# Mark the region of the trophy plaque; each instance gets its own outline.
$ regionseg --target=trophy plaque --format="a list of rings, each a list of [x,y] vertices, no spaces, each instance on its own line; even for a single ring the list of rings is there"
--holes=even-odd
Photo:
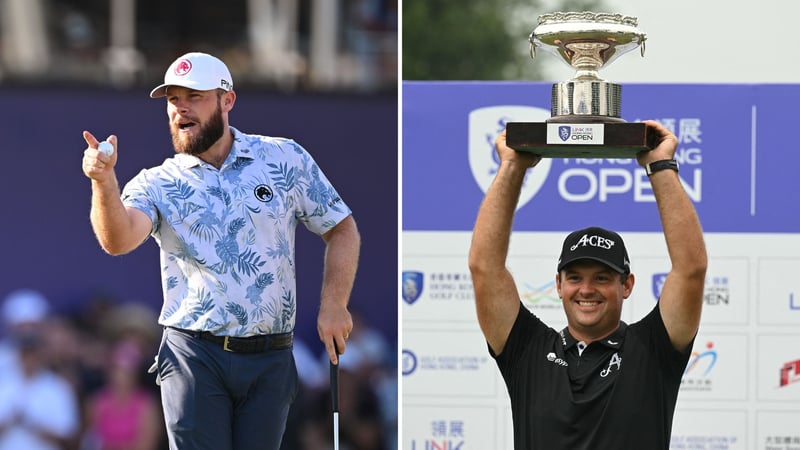
[[[621,55],[639,47],[643,57],[646,35],[637,28],[637,18],[619,14],[584,12],[557,12],[540,16],[536,27],[529,37],[531,59],[539,48],[558,56],[576,70],[576,75],[570,80],[553,84],[551,99],[551,118],[542,123],[507,122],[507,145],[515,150],[531,152],[546,158],[635,158],[636,153],[654,148],[653,137],[643,122],[629,123],[621,118],[621,85],[601,79],[597,72]]]

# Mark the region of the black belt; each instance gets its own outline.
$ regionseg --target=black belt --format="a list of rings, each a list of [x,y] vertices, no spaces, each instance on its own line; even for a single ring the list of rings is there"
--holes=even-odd
[[[293,332],[286,333],[245,337],[218,336],[206,331],[199,331],[189,330],[172,327],[167,327],[174,330],[193,337],[210,341],[222,346],[224,350],[236,353],[259,353],[268,350],[282,350],[292,348],[293,342]]]

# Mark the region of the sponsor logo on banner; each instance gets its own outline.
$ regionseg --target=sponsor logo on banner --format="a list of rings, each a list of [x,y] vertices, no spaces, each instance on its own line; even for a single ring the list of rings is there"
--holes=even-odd
[[[404,301],[409,304],[412,304],[417,301],[422,293],[424,285],[424,275],[422,272],[414,271],[403,271],[402,276],[402,296]]]
[[[536,169],[527,173],[516,209],[528,203],[540,190],[549,177],[556,177],[554,181],[561,199],[570,203],[607,202],[612,199],[627,197],[636,203],[654,203],[655,198],[648,178],[635,159],[566,158],[558,159],[558,166],[553,166],[554,158],[545,158],[540,161]],[[473,177],[480,188],[485,193],[493,180],[499,164],[494,144],[495,139],[505,127],[507,122],[543,122],[550,117],[550,112],[545,109],[525,106],[498,105],[476,109],[469,112],[469,162]],[[663,118],[658,121],[675,133],[679,141],[675,156],[681,167],[680,178],[685,191],[692,201],[698,203],[702,202],[702,154],[701,123],[699,118]],[[569,143],[602,143],[602,128],[596,129],[589,125],[571,126],[568,139]],[[559,141],[566,135],[566,130],[558,130],[559,124],[548,124],[548,142],[552,139]],[[576,136],[582,136],[583,141],[576,142]]]
[[[768,436],[765,439],[764,446],[759,448],[766,450],[796,450],[800,449],[800,434],[794,434],[786,433],[788,434],[783,434]]]
[[[426,292],[426,301],[473,301],[474,297],[474,293],[471,280],[471,276],[467,273],[449,272],[433,272],[425,274],[421,272],[403,272],[403,297],[406,303],[412,304],[418,299],[424,284]],[[427,278],[427,282],[423,282],[423,277]],[[408,287],[408,293],[405,292]]]
[[[502,105],[475,109],[469,113],[469,162],[473,177],[484,193],[487,191],[496,174],[499,164],[494,142],[496,138],[505,128],[507,122],[543,122],[550,117],[550,111],[540,108],[525,106]],[[548,159],[542,159],[537,165],[536,170],[528,171],[525,177],[517,206],[517,210],[527,203],[539,191],[547,177],[552,161]]]
[[[558,296],[555,281],[551,280],[541,285],[534,285],[529,282],[521,282],[523,288],[520,293],[521,300],[533,311],[542,310],[562,309],[562,302]]]
[[[706,345],[705,351],[693,351],[687,364],[681,383],[681,390],[702,391],[711,391],[713,387],[712,381],[709,376],[717,362],[718,354],[714,347],[714,343],[709,341]]]
[[[670,450],[747,450],[747,433],[748,429],[747,422],[747,411],[742,409],[730,408],[723,410],[709,410],[683,409],[679,406],[673,424],[669,447]]]
[[[794,383],[800,382],[800,360],[796,360],[791,362],[786,363],[781,367],[780,372],[780,387],[784,387]]]
[[[713,306],[722,305],[729,305],[731,293],[730,285],[728,277],[724,276],[716,276],[707,278],[705,283],[703,297],[705,305]],[[652,275],[652,289],[653,297],[656,301],[660,298],[668,273],[657,273]]]
[[[652,291],[654,300],[657,301],[659,300],[663,286],[668,274],[666,273],[657,273],[652,275]]]
[[[706,279],[704,291],[704,303],[711,306],[718,305],[729,305],[730,301],[731,292],[729,280],[727,276],[714,276]]]
[[[680,435],[672,434],[670,441],[670,450],[727,450],[740,449],[739,445],[740,441],[738,437],[734,435]]]
[[[466,450],[465,431],[465,421],[448,419],[446,420],[437,419],[430,423],[430,435],[423,438],[411,440],[411,450]]]
[[[408,376],[418,372],[435,372],[439,373],[450,372],[472,372],[484,369],[489,362],[489,356],[484,356],[449,354],[422,354],[405,348],[402,353],[403,375]]]
[[[403,377],[412,374],[416,370],[417,366],[417,358],[415,354],[410,350],[404,349],[402,352],[402,363]]]

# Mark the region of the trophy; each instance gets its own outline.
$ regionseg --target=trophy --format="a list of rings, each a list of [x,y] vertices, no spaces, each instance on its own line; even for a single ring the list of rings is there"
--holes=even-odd
[[[507,145],[519,151],[527,151],[545,157],[586,158],[633,158],[639,152],[652,149],[655,144],[644,123],[628,123],[620,117],[621,86],[598,77],[598,70],[607,65],[623,54],[639,47],[643,57],[645,36],[637,27],[637,18],[619,14],[584,12],[557,12],[540,16],[536,27],[529,37],[531,59],[535,57],[536,49],[542,49],[560,57],[577,71],[573,79],[552,85],[551,118],[542,123],[507,122]]]

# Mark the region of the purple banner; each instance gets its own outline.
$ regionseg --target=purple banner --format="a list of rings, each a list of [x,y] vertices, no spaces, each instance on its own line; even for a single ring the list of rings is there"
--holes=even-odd
[[[142,168],[155,166],[174,153],[169,136],[165,100],[148,98],[148,90],[122,91],[90,89],[57,89],[9,88],[0,90],[5,138],[6,172],[0,180],[0,188],[6,198],[0,244],[5,253],[0,301],[11,291],[20,288],[40,289],[58,310],[74,310],[86,305],[97,293],[105,293],[121,301],[136,301],[160,308],[162,301],[158,248],[152,239],[128,255],[113,257],[101,251],[89,223],[90,182],[81,171],[81,155],[86,145],[80,133],[86,128],[102,139],[112,132],[119,136],[118,180],[123,185]],[[396,96],[282,94],[256,91],[240,91],[230,117],[231,124],[244,132],[294,138],[312,154],[353,211],[363,240],[359,271],[351,301],[351,309],[372,326],[382,330],[392,342],[397,334],[396,294],[397,256],[397,103]],[[321,350],[316,325],[323,266],[324,242],[300,226],[297,234],[298,312],[296,332],[317,352]]]
[[[784,201],[798,191],[792,181],[800,160],[792,134],[796,113],[790,108],[800,100],[800,85],[689,85],[632,84],[623,86],[622,115],[627,121],[657,120],[674,131],[680,142],[675,158],[680,162],[680,176],[707,232],[766,232],[791,233],[800,231],[800,215]],[[405,82],[403,86],[402,210],[404,230],[471,230],[478,207],[498,165],[493,147],[494,138],[509,121],[541,122],[549,117],[551,83]],[[660,231],[660,221],[646,174],[635,160],[565,159],[545,159],[527,175],[515,221],[516,230],[561,231],[595,224],[621,231]]]

